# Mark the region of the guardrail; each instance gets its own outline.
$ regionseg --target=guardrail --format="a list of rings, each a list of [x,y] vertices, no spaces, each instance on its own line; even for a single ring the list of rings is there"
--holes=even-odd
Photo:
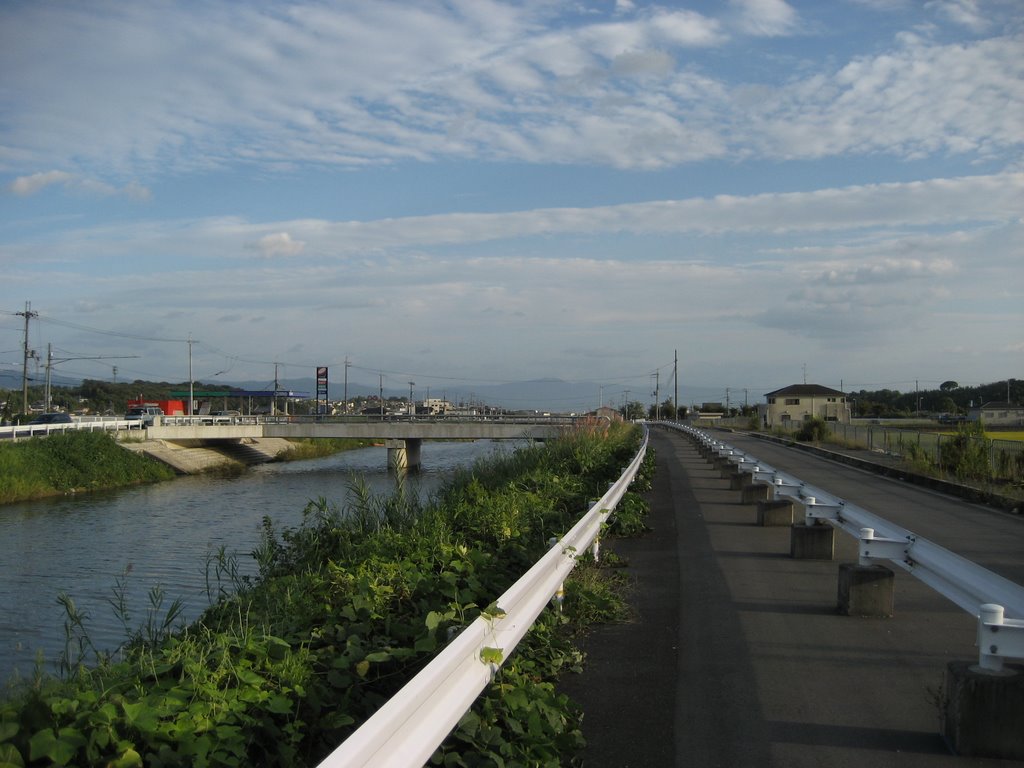
[[[69,431],[101,431],[140,430],[144,429],[144,425],[139,420],[111,419],[97,419],[95,420],[80,420],[69,423],[41,424],[33,425],[29,424],[0,427],[0,439],[17,439],[38,436],[44,436],[55,433]]]
[[[761,482],[772,487],[776,498],[790,499],[804,506],[806,525],[823,521],[859,540],[859,562],[864,566],[880,560],[889,561],[917,578],[978,619],[979,667],[992,672],[1002,671],[1004,659],[1024,659],[1024,588],[934,543],[859,507],[773,467],[699,429],[667,422],[662,425],[681,431],[717,454],[736,464],[739,471],[750,473],[753,482]],[[1019,618],[1008,619],[1006,613]]]
[[[496,601],[497,610],[481,616],[465,628],[420,672],[320,764],[320,768],[343,768],[424,765],[459,721],[551,600],[560,596],[564,580],[575,565],[577,556],[591,548],[598,555],[600,529],[622,498],[646,455],[647,436],[646,431],[640,449],[618,480],[561,539],[553,541],[547,553]]]

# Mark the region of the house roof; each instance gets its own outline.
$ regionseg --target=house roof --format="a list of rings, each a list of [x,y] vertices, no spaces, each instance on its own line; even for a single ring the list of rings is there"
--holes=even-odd
[[[812,396],[816,395],[839,396],[846,396],[843,392],[820,385],[812,384],[798,384],[796,385],[791,385],[775,391],[767,393],[765,397],[783,396],[792,395],[805,395]]]

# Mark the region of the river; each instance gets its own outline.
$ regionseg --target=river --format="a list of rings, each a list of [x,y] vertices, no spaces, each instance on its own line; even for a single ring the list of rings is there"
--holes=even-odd
[[[0,681],[31,675],[40,651],[47,671],[56,671],[55,663],[65,649],[65,609],[58,603],[58,595],[66,593],[85,616],[88,636],[97,647],[111,651],[125,639],[124,628],[111,604],[119,582],[124,584],[132,629],[145,623],[154,586],[166,594],[160,617],[174,598],[183,601],[185,620],[194,619],[208,606],[207,562],[221,548],[236,558],[242,574],[255,574],[256,568],[250,554],[259,542],[263,517],[270,516],[277,531],[299,525],[307,502],[322,497],[343,508],[352,477],[360,474],[376,494],[392,492],[396,477],[387,471],[384,447],[350,451],[319,459],[259,465],[236,478],[190,476],[163,483],[115,491],[0,506]],[[422,446],[422,471],[408,476],[408,488],[427,500],[455,470],[497,450],[511,450],[511,444],[481,440],[474,442],[425,442]]]

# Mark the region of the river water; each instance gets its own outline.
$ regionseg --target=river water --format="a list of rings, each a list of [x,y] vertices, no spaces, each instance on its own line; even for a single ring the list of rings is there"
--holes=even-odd
[[[0,684],[14,675],[31,676],[38,652],[42,652],[46,669],[51,672],[64,649],[66,612],[57,597],[64,592],[87,617],[85,624],[90,639],[99,649],[113,650],[126,638],[124,628],[111,604],[120,580],[125,586],[130,628],[138,628],[146,619],[153,587],[165,593],[160,619],[171,601],[179,598],[185,606],[184,619],[194,619],[209,605],[207,563],[221,548],[236,557],[242,574],[254,574],[257,570],[250,554],[259,542],[263,517],[270,516],[276,530],[299,526],[306,503],[322,497],[344,509],[353,476],[362,476],[376,494],[390,493],[395,487],[395,474],[387,472],[385,448],[366,448],[313,460],[255,466],[238,478],[190,476],[159,484],[97,494],[0,506]],[[422,471],[409,475],[406,486],[428,500],[453,471],[495,451],[512,449],[509,443],[481,442],[425,442],[422,446]]]

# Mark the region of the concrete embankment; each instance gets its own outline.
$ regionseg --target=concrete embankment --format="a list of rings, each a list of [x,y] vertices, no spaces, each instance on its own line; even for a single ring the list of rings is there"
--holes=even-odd
[[[194,474],[268,462],[293,449],[293,444],[287,440],[279,438],[246,438],[236,442],[228,442],[212,445],[208,444],[202,445],[172,442],[164,440],[148,440],[136,442],[121,442],[124,448],[164,463],[180,474]]]

